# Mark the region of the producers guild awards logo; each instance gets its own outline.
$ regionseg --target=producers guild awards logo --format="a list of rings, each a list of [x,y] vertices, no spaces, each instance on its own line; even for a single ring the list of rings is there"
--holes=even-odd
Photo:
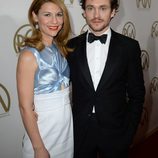
[[[122,34],[131,38],[135,39],[136,35],[136,30],[134,24],[131,22],[127,22],[124,26],[122,32]]]
[[[151,6],[151,0],[136,0],[137,8],[150,8]]]
[[[6,116],[8,113],[10,109],[10,96],[8,91],[1,83],[0,85],[0,117]]]
[[[118,4],[120,7],[120,0],[118,0]]]
[[[158,37],[158,21],[155,21],[152,26],[151,31],[151,36],[154,37]]]
[[[149,55],[147,51],[143,50],[142,49],[141,54],[142,66],[143,70],[150,68],[149,67]]]
[[[24,24],[26,25],[21,26],[16,32],[14,36],[14,40],[13,41],[15,52],[18,53],[20,51],[19,44],[22,44],[24,41],[24,37],[28,37],[32,32],[32,29],[30,25],[28,24]]]
[[[143,107],[142,118],[140,122],[141,126],[144,126],[148,121],[148,114],[149,116],[148,111],[146,107]]]
[[[74,0],[61,0],[67,5],[67,4],[70,5],[68,4],[73,4],[74,2]]]
[[[157,91],[158,91],[158,77],[154,77],[151,82],[150,85],[150,92],[151,94]]]

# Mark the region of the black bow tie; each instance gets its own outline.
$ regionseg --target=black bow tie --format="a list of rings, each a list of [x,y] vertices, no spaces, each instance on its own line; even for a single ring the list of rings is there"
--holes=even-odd
[[[88,42],[91,43],[96,40],[100,40],[101,43],[105,44],[107,38],[107,34],[104,34],[100,36],[95,36],[93,33],[89,33],[88,36]]]

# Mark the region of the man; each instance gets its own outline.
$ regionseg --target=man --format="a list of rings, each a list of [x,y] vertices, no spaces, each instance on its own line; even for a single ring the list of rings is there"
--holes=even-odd
[[[138,125],[140,120],[143,106],[145,91],[142,68],[141,65],[141,51],[138,42],[135,40],[117,33],[112,30],[109,25],[111,20],[116,14],[118,7],[118,0],[82,0],[81,5],[83,9],[83,14],[90,29],[85,33],[78,36],[70,40],[68,46],[74,50],[68,55],[68,61],[70,66],[70,70],[72,85],[72,93],[74,124],[75,158],[96,158],[98,153],[103,158],[128,158],[128,149],[131,144]],[[101,36],[101,40],[99,40],[99,36]],[[100,35],[106,36],[104,38]]]

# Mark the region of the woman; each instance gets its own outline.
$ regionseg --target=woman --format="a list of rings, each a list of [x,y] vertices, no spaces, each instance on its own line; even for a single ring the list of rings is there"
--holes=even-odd
[[[29,8],[28,17],[31,25],[33,29],[31,37],[27,37],[21,47],[22,47],[17,66],[17,86],[20,110],[24,126],[26,130],[23,140],[23,158],[73,158],[73,126],[71,109],[69,96],[70,92],[69,79],[69,68],[65,57],[67,54],[68,49],[66,46],[69,35],[71,30],[68,12],[64,4],[61,0],[34,0]]]

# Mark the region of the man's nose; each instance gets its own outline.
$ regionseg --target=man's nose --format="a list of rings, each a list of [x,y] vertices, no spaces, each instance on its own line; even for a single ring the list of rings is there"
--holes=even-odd
[[[94,12],[94,17],[100,17],[100,14],[99,9],[95,9]]]

